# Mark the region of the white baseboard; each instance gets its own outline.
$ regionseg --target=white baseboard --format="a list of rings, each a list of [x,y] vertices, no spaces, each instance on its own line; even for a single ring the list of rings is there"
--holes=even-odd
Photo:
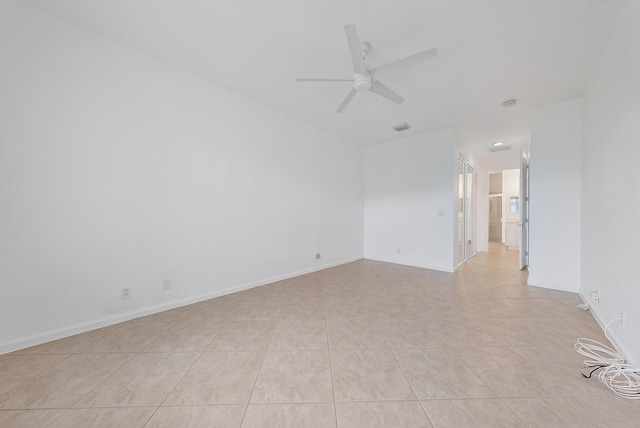
[[[352,258],[330,263],[261,280],[243,284],[216,291],[178,300],[163,304],[144,308],[123,314],[116,315],[43,333],[0,345],[0,355],[74,335],[82,333],[164,311],[196,303],[229,294],[253,288],[275,282],[322,270],[360,260],[363,258]]]
[[[604,332],[605,326],[610,320],[606,321],[602,319],[597,309],[594,308],[591,300],[580,291],[578,293],[582,300],[589,305],[589,310],[596,321]],[[632,358],[629,357],[629,353],[626,353],[623,346],[622,347],[616,336],[614,331],[610,329],[610,333],[607,335],[610,340],[618,352],[619,352],[626,357],[628,363],[634,366],[638,367],[638,361],[636,361]]]

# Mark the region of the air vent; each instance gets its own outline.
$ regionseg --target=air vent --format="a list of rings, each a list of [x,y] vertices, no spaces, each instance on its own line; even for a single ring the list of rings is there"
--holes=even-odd
[[[493,146],[489,148],[488,149],[489,152],[496,152],[512,150],[510,145],[503,145],[501,146]]]
[[[404,131],[410,129],[410,126],[407,124],[409,123],[402,123],[398,125],[392,127],[395,131],[399,132]]]

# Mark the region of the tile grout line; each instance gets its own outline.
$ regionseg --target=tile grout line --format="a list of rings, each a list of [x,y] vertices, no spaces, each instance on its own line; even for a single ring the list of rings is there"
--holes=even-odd
[[[72,353],[70,354],[33,354],[36,355],[67,355],[66,357],[49,367],[45,368],[39,372],[35,373],[2,394],[0,396],[0,406],[2,398],[9,394],[13,391],[29,381],[60,364],[76,354]],[[18,358],[23,357],[23,355],[17,355],[14,357]],[[10,409],[4,409],[0,408],[0,410],[12,410]],[[31,355],[29,354],[23,354],[26,355]]]
[[[245,419],[247,415],[248,409],[254,394],[257,382],[263,369],[267,354],[269,351],[269,345],[272,339],[279,320],[283,302],[282,300],[278,316],[276,322],[272,331],[269,338],[266,349],[265,348],[261,364],[256,376],[249,399],[247,403],[240,424],[240,428],[244,423]],[[288,285],[287,290],[288,291],[291,285],[290,280],[286,280]],[[258,402],[253,404],[259,404]]]
[[[228,322],[226,319],[223,324],[223,325],[214,336],[210,342],[206,345],[204,349],[193,362],[173,387],[167,394],[160,404],[149,417],[143,426],[143,428],[149,424],[149,423],[163,405],[168,398],[179,384],[184,378],[191,369],[202,356],[213,341]],[[188,313],[187,312],[180,320],[176,321],[172,327],[183,320],[187,317]],[[157,340],[157,338],[153,341]]]
[[[328,327],[325,302],[326,297],[324,287],[324,283],[322,283],[323,304],[323,308],[325,325],[325,330],[327,338],[327,350],[328,358],[329,362],[330,376],[332,388],[334,415],[335,424],[336,428],[340,427],[339,426],[338,421],[338,415],[336,401],[335,387],[334,380],[332,364],[331,359],[331,348],[329,340]]]

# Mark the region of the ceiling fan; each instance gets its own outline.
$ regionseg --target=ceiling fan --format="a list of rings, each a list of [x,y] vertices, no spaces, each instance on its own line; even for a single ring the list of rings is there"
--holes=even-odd
[[[345,26],[345,31],[353,65],[354,71],[354,77],[350,79],[318,78],[297,78],[296,82],[341,81],[348,81],[353,82],[354,87],[344,100],[336,112],[341,113],[352,99],[359,92],[370,91],[382,97],[399,104],[404,103],[404,98],[379,81],[381,79],[404,70],[412,66],[431,58],[437,56],[437,49],[433,48],[375,68],[367,68],[364,60],[372,47],[369,43],[360,41],[355,25],[349,24]]]

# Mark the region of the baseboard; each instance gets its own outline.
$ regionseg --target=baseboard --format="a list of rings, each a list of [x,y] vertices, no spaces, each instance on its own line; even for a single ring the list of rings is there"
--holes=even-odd
[[[431,265],[419,264],[415,264],[397,261],[398,260],[394,260],[379,258],[365,257],[365,260],[370,260],[407,266],[417,267],[426,269],[440,271],[450,273],[454,273],[454,270],[450,267],[435,266]]]
[[[624,347],[620,343],[617,338],[614,331],[609,330],[612,331],[607,335],[605,334],[609,339],[612,343],[618,352],[622,354],[626,358],[628,363],[634,366],[638,367],[638,361],[636,361],[632,358],[629,357],[629,353],[625,352]],[[580,291],[577,291],[583,302],[589,305],[589,310],[592,315],[598,324],[604,332],[605,327],[610,320],[606,321],[603,320],[598,312],[593,306],[591,300]]]
[[[32,336],[12,342],[0,345],[0,355],[82,333],[164,311],[196,303],[275,282],[292,278],[360,260],[363,258],[359,257],[326,264],[318,266],[243,284],[212,292],[140,309],[130,312],[107,317],[97,320],[47,332],[42,334]]]

